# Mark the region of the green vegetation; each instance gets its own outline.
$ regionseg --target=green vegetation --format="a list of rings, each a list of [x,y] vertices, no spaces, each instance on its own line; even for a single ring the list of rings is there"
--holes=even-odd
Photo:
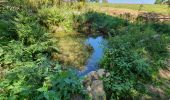
[[[89,4],[95,7],[101,7],[99,8],[104,7],[109,7],[111,9],[118,9],[127,10],[127,9],[139,11],[138,10],[142,11],[151,12],[153,12],[163,14],[169,14],[169,10],[168,5],[163,5],[157,4],[151,5],[153,4],[142,4],[144,5],[136,4],[113,4],[105,3],[107,4],[102,4],[98,3],[100,4]]]
[[[155,3],[156,4],[160,4],[164,1],[162,0],[156,0]]]
[[[77,23],[78,23],[76,27],[77,31],[85,33],[89,33],[92,34],[90,33],[97,34],[95,33],[99,34],[101,33],[106,35],[111,34],[118,34],[120,29],[124,26],[127,26],[128,25],[128,21],[115,17],[111,16],[109,16],[103,13],[92,12],[88,12],[86,13],[82,15],[81,15],[75,19]],[[113,28],[114,26],[114,30]]]
[[[5,100],[7,99],[18,100],[26,99],[24,100],[69,100],[78,97],[87,100],[91,99],[88,94],[87,91],[83,85],[83,79],[77,76],[75,70],[70,68],[70,66],[76,68],[84,65],[91,52],[91,48],[83,44],[85,37],[92,35],[104,35],[108,41],[108,43],[105,49],[104,55],[100,62],[100,67],[105,69],[110,74],[106,77],[103,77],[104,87],[108,100],[117,99],[115,100],[130,99],[138,99],[145,95],[150,95],[146,86],[148,84],[156,84],[160,82],[158,75],[159,70],[166,67],[167,60],[169,55],[167,48],[170,38],[169,34],[170,30],[170,22],[150,21],[145,22],[145,19],[137,20],[132,22],[118,17],[114,17],[103,13],[96,12],[83,2],[77,3],[70,2],[66,3],[59,0],[9,0],[8,2],[3,4],[3,9],[0,9],[2,13],[0,16],[0,99]],[[142,10],[152,12],[167,14],[166,10],[168,6],[160,5],[144,5]],[[88,4],[93,7],[96,6],[120,8],[124,8],[138,10],[139,5],[128,5],[120,4],[116,5],[110,4]],[[166,93],[168,98],[170,88],[166,88]]]
[[[7,5],[5,9],[2,10],[2,14],[0,16],[0,59],[1,76],[0,83],[0,99],[10,99],[14,100],[19,99],[31,99],[29,100],[45,99],[50,100],[55,99],[59,100],[64,99],[64,100],[68,99],[74,95],[77,94],[81,95],[84,98],[86,98],[86,92],[84,92],[81,79],[79,79],[74,71],[67,70],[63,70],[60,63],[51,57],[55,54],[59,53],[59,51],[55,44],[57,42],[55,38],[53,38],[52,33],[50,33],[49,26],[54,25],[58,26],[64,25],[68,29],[67,25],[69,26],[70,23],[65,21],[65,18],[67,21],[67,17],[65,17],[64,13],[61,13],[61,10],[54,8],[50,6],[42,7],[41,9],[41,5],[32,5],[38,3],[38,1],[30,5],[25,1],[12,1]]]
[[[156,0],[155,3],[156,4],[166,4],[167,2],[167,5],[169,1],[170,2],[169,0]]]
[[[109,97],[123,99],[137,96],[145,91],[144,84],[149,83],[147,82],[152,82],[153,73],[157,72],[160,68],[165,66],[164,64],[166,59],[167,53],[167,52],[166,48],[168,44],[167,38],[170,36],[162,35],[158,35],[153,29],[145,27],[141,29],[141,25],[137,27],[135,26],[134,26],[125,30],[129,33],[123,33],[123,35],[110,38],[109,45],[108,49],[106,49],[105,55],[101,63],[101,66],[108,70],[111,74],[109,77],[104,79],[106,90],[107,88],[108,93],[110,93],[111,90],[113,94],[109,94],[108,98]]]
[[[168,23],[155,22],[151,21],[147,23],[142,21],[136,22],[131,23],[126,20],[107,15],[103,13],[91,12],[87,12],[77,20],[80,25],[78,25],[78,29],[82,32],[93,33],[102,33],[105,35],[109,35],[109,41],[108,46],[105,51],[105,54],[101,62],[101,67],[107,70],[110,74],[110,76],[103,79],[104,81],[105,89],[107,93],[108,100],[113,99],[131,99],[138,96],[143,94],[147,94],[145,88],[145,84],[153,83],[158,79],[155,79],[155,73],[158,73],[159,68],[165,67],[166,60],[168,56],[167,48],[169,41],[170,24]],[[163,26],[165,28],[157,28]]]

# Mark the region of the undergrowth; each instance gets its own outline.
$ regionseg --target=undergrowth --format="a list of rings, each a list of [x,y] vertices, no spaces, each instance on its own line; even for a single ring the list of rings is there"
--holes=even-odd
[[[55,44],[57,41],[52,35],[50,29],[49,31],[49,26],[53,25],[58,26],[66,26],[65,30],[69,29],[71,22],[70,16],[66,16],[68,15],[61,12],[63,11],[56,7],[52,7],[52,4],[49,4],[48,0],[40,0],[36,1],[32,0],[16,0],[18,1],[9,0],[8,4],[7,4],[5,9],[2,10],[2,14],[0,16],[0,69],[2,69],[0,72],[0,99],[10,99],[14,100],[19,99],[28,99],[35,100],[39,99],[54,100],[52,99],[59,100],[69,100],[73,96],[79,94],[83,99],[88,97],[86,92],[83,88],[81,79],[77,77],[76,72],[72,70],[63,70],[62,65],[52,58],[52,54],[59,53],[59,51]]]
[[[167,22],[149,22],[145,23],[141,21],[133,23],[123,19],[92,11],[85,11],[79,10],[86,4],[82,3],[73,5],[72,3],[64,4],[58,0],[10,0],[2,10],[2,14],[0,16],[0,85],[0,99],[31,99],[64,100],[68,100],[73,97],[78,95],[84,99],[89,99],[87,94],[83,87],[81,79],[77,76],[75,71],[70,69],[64,69],[62,64],[52,58],[53,54],[62,53],[56,45],[58,40],[54,36],[52,33],[58,34],[58,31],[67,32],[72,32],[76,31],[80,33],[97,34],[105,35],[108,39],[108,44],[105,50],[104,56],[100,64],[102,68],[107,69],[105,70],[111,74],[103,79],[106,93],[108,100],[117,99],[115,100],[124,99],[133,99],[147,93],[147,89],[145,89],[145,84],[153,83],[157,78],[155,79],[154,73],[157,73],[159,69],[166,66],[166,60],[168,56],[167,52],[167,48],[169,41],[170,24]],[[71,4],[71,8],[67,6]]]
[[[110,76],[103,78],[105,88],[107,97],[108,100],[113,99],[119,100],[126,99],[133,99],[143,95],[147,94],[147,90],[145,87],[146,84],[150,84],[155,82],[158,78],[155,73],[158,73],[159,69],[166,67],[166,61],[168,57],[168,53],[167,48],[169,41],[170,24],[167,22],[156,22],[150,21],[146,22],[144,21],[128,22],[127,20],[115,17],[101,13],[90,11],[80,16],[75,19],[77,23],[75,26],[77,31],[90,34],[92,33],[97,34],[101,33],[109,38],[107,47],[105,49],[105,53],[103,58],[102,58],[100,66],[105,69],[110,73]]]

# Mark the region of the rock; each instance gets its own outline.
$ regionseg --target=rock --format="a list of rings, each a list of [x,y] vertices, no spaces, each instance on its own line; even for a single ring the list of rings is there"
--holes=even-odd
[[[106,74],[106,77],[110,76],[110,73],[108,71]]]
[[[92,82],[94,80],[98,80],[99,78],[99,77],[96,71],[92,71],[89,75],[90,75]]]
[[[83,82],[83,86],[86,88],[91,85],[92,81],[91,82],[91,77],[89,76],[87,76]]]
[[[106,96],[105,92],[103,88],[103,81],[99,80],[95,80],[95,82],[94,80],[91,86],[92,99],[95,100],[106,100]]]
[[[105,70],[106,69],[100,69],[97,71],[93,71],[91,72],[87,75],[86,76],[84,82],[83,80],[83,84],[89,95],[92,99],[93,100],[106,100],[106,96],[103,86],[103,82],[102,80],[98,80],[100,79],[98,78],[107,77],[111,74],[107,72],[107,74]]]
[[[89,86],[87,86],[87,91],[91,92],[89,91],[91,91],[91,87]]]
[[[98,75],[101,79],[105,74],[105,69],[99,69],[97,72]]]

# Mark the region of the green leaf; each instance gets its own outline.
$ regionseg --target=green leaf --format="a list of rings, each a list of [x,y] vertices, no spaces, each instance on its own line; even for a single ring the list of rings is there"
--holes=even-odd
[[[48,91],[48,87],[42,87],[36,90],[40,92],[44,92]]]

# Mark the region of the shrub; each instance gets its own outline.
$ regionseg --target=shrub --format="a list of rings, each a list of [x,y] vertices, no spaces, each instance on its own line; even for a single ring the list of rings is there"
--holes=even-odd
[[[76,30],[80,32],[91,33],[102,33],[108,35],[108,33],[112,34],[116,34],[114,33],[116,32],[121,28],[128,25],[128,21],[126,20],[121,19],[116,17],[110,16],[103,13],[99,13],[91,11],[88,12],[79,16],[74,19],[77,24],[75,27],[75,28],[79,30]]]
[[[110,74],[110,76],[103,79],[104,80],[104,84],[107,94],[108,99],[131,99],[134,97],[146,92],[144,84],[145,84],[152,81],[152,79],[153,73],[157,72],[158,69],[164,65],[166,60],[167,54],[167,48],[169,36],[168,36],[164,34],[159,34],[149,25],[134,24],[133,26],[132,24],[128,26],[121,29],[120,34],[117,36],[110,37],[108,44],[108,48],[107,46],[105,52],[103,59],[101,61],[101,67],[106,69]]]
[[[72,20],[73,16],[73,13],[71,9],[66,7],[62,9],[55,7],[50,7],[46,8],[43,8],[39,10],[38,11],[38,15],[40,19],[39,19],[41,24],[49,28],[53,26],[61,27],[65,28],[63,30],[67,31],[65,32],[72,30],[73,18]]]
[[[61,66],[58,62],[51,59],[51,53],[57,53],[58,49],[54,46],[55,40],[51,36],[48,29],[39,23],[39,18],[36,17],[37,13],[31,11],[22,7],[18,10],[14,11],[9,9],[10,10],[4,11],[0,17],[4,18],[0,20],[0,35],[0,50],[0,69],[2,69],[0,72],[0,99],[31,99],[35,100],[40,99],[45,99],[49,100],[53,99],[57,99],[61,100],[62,99],[67,100],[73,95],[78,94],[84,98],[86,97],[86,93],[83,89],[83,87],[80,79],[77,77],[75,72],[71,70],[64,70],[59,66]],[[46,20],[54,17],[56,23],[60,23],[63,18],[61,12],[56,12],[61,15],[57,16],[54,10],[54,14],[52,10],[52,15],[49,15]],[[18,2],[22,3],[27,1],[18,0],[13,2]],[[4,39],[8,39],[5,42]],[[51,23],[53,22],[52,19]],[[9,13],[12,12],[12,14]]]
[[[54,25],[58,26],[60,22],[61,23],[64,19],[64,17],[58,8],[54,7],[50,7],[52,8],[44,8],[38,11],[39,16],[40,20],[43,24],[46,24],[44,25],[49,27],[50,25]]]
[[[78,94],[80,96],[85,99],[88,98],[87,94],[83,89],[82,83],[80,79],[75,73],[74,71],[70,70],[66,71],[59,71],[56,73],[54,73],[45,78],[46,80],[43,85],[43,87],[39,88],[38,91],[40,91],[44,97],[48,100],[59,98],[57,99],[62,100],[60,99],[64,100],[68,100],[73,97],[73,96]],[[52,96],[54,97],[51,97]]]
[[[150,64],[152,61],[152,65],[156,67],[154,68],[160,68],[167,58],[167,48],[169,41],[169,36],[165,34],[159,33],[153,29],[150,25],[140,25],[136,24],[128,27],[127,28],[121,37],[121,39],[125,42],[130,42],[130,43],[133,47],[132,46],[133,50],[134,50],[143,55],[143,57],[144,57],[150,60]],[[162,64],[158,64],[158,62],[162,62]],[[155,63],[156,65],[153,64]]]
[[[166,22],[161,22],[157,23],[151,23],[151,27],[156,31],[159,33],[166,34],[168,34],[170,31],[170,23]]]
[[[0,99],[31,99],[35,100],[40,99],[44,99],[48,100],[55,99],[59,100],[63,99],[65,100],[69,100],[72,95],[78,94],[84,97],[83,98],[87,97],[86,96],[86,92],[84,90],[83,92],[83,87],[80,79],[76,76],[75,72],[71,71],[62,71],[59,67],[58,65],[53,67],[51,67],[49,62],[47,62],[49,61],[45,59],[41,61],[40,60],[39,65],[34,64],[33,62],[29,62],[25,63],[24,67],[21,66],[17,68],[15,68],[9,72],[8,72],[6,77],[3,79],[1,79],[0,84],[1,91],[0,92]]]
[[[134,51],[129,49],[131,46],[128,42],[126,43],[118,43],[118,42],[114,44],[110,44],[109,49],[106,49],[105,55],[104,56],[101,62],[101,66],[107,70],[110,74],[110,76],[106,78],[102,79],[104,80],[104,84],[107,94],[108,99],[129,99],[134,96],[136,96],[136,94],[134,93],[142,92],[143,88],[140,88],[141,86],[144,87],[144,82],[151,79],[151,75],[149,66],[146,60],[141,57],[138,53]]]
[[[42,7],[45,6],[47,6],[52,3],[52,0],[7,0],[12,4],[13,4],[18,7],[23,8],[25,8],[31,10],[36,11]]]
[[[21,13],[18,13],[16,19],[15,17],[15,21],[13,22],[15,26],[13,29],[17,34],[18,38],[23,44],[28,45],[34,44],[38,42],[48,41],[48,34],[45,29],[46,28],[44,28],[41,26],[40,25],[37,21],[37,19],[33,16],[30,17],[30,15],[25,13],[25,12]]]

